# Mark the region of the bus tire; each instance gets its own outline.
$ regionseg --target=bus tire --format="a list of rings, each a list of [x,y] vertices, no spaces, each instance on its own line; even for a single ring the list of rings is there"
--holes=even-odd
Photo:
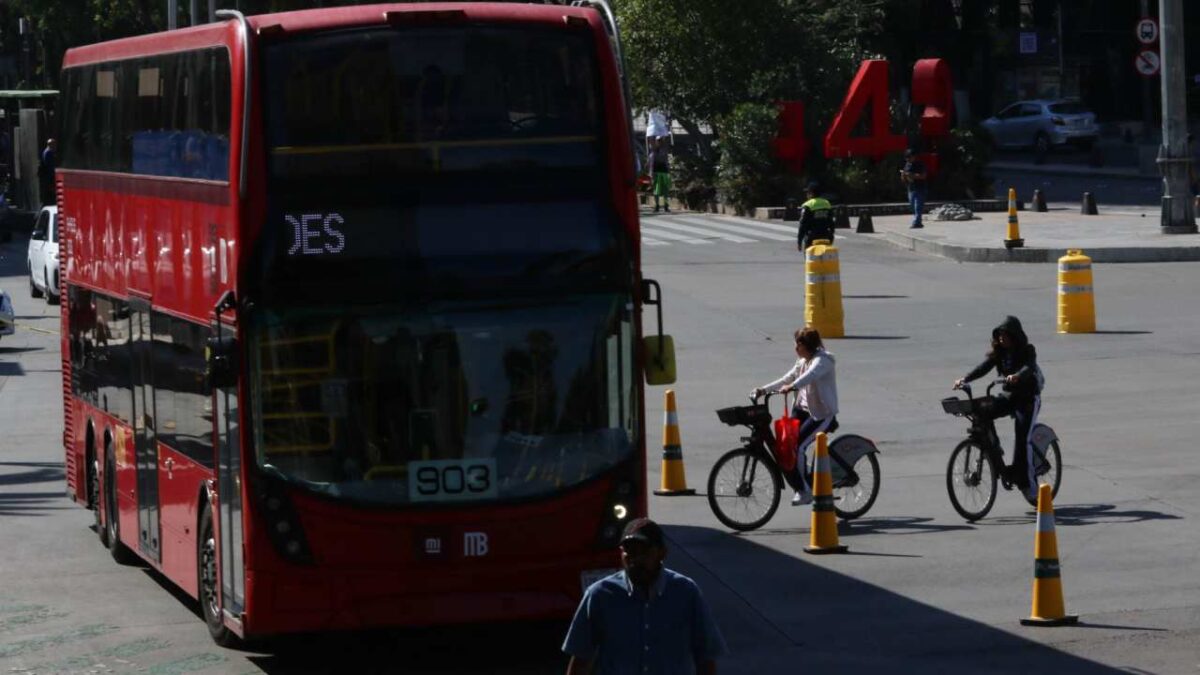
[[[108,544],[108,532],[103,521],[101,505],[100,468],[99,461],[95,453],[91,439],[92,431],[88,430],[88,441],[86,453],[86,475],[88,490],[87,499],[89,508],[93,510],[94,518],[94,526],[100,542],[107,548]]]
[[[120,531],[118,501],[116,482],[116,467],[114,450],[110,440],[106,444],[106,467],[104,485],[106,516],[105,524],[107,543],[112,559],[120,565],[131,565],[138,561],[136,554],[123,544],[120,538]]]
[[[197,548],[198,596],[202,615],[211,637],[216,644],[223,647],[235,647],[241,644],[240,638],[224,624],[219,602],[219,595],[217,567],[218,563],[211,509],[205,502],[201,508],[200,524],[198,529]]]

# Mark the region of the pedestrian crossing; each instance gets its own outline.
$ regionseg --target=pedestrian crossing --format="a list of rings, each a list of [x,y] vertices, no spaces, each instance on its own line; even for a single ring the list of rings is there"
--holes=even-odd
[[[796,242],[797,226],[733,216],[702,214],[669,214],[643,217],[641,221],[642,242],[644,246],[653,247],[669,246],[673,244],[708,245],[715,243],[728,243],[743,244],[763,241]]]

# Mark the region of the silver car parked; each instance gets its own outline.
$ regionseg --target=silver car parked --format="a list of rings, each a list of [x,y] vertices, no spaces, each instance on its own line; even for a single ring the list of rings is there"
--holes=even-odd
[[[1031,100],[1013,103],[995,115],[983,121],[982,126],[990,132],[996,147],[1032,147],[1040,154],[1044,154],[1054,147],[1072,144],[1089,150],[1097,140],[1099,133],[1094,114],[1079,102],[1070,100]]]

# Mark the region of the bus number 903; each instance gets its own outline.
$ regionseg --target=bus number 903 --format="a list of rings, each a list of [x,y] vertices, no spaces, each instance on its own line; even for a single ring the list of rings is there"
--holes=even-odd
[[[492,499],[497,496],[495,459],[490,458],[445,460],[410,462],[408,466],[408,488],[410,502],[463,501],[485,499]]]

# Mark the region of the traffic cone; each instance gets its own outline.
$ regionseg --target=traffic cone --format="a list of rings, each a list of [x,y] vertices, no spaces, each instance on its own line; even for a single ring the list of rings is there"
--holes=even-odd
[[[1098,215],[1098,211],[1093,193],[1091,192],[1084,192],[1081,201],[1081,215]]]
[[[1061,573],[1057,548],[1051,486],[1043,484],[1039,487],[1035,544],[1035,564],[1031,616],[1020,621],[1021,625],[1042,626],[1053,626],[1075,624],[1078,620],[1078,615],[1066,615],[1061,582]]]
[[[1023,247],[1024,242],[1020,235],[1019,224],[1017,212],[1016,193],[1015,188],[1010,188],[1008,194],[1008,212],[1007,235],[1004,243],[1005,247],[1009,249]]]
[[[849,548],[839,543],[836,517],[832,492],[832,482],[826,432],[817,433],[816,443],[815,469],[813,479],[813,503],[810,533],[810,545],[804,548],[805,553],[816,554],[843,553]]]
[[[666,390],[665,395],[664,428],[663,435],[663,454],[661,466],[661,487],[653,492],[657,495],[668,496],[694,495],[696,490],[687,488],[682,453],[681,438],[678,423],[675,394],[674,390]]]
[[[1044,194],[1040,189],[1035,189],[1033,196],[1033,204],[1035,212],[1047,212],[1048,210]]]
[[[856,232],[858,233],[875,233],[872,216],[868,213],[863,213],[859,215]]]

